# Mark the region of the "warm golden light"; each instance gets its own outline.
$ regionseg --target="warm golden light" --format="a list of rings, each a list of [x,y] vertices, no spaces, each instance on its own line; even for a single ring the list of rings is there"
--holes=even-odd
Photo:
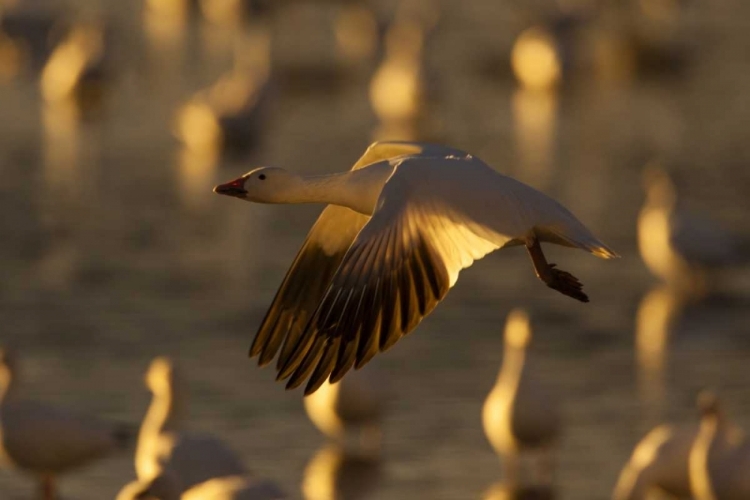
[[[175,50],[184,42],[188,13],[186,0],[147,0],[144,5],[144,24],[146,33],[154,45],[161,50]]]
[[[100,28],[89,25],[76,27],[64,42],[59,45],[51,55],[42,73],[41,80],[41,88],[43,97],[49,102],[53,102],[74,97],[74,92],[77,88],[84,73],[88,67],[102,57],[103,45],[103,34]]]
[[[362,370],[351,371],[340,381],[334,384],[327,381],[314,393],[303,399],[305,409],[310,419],[318,429],[328,437],[343,446],[371,456],[377,456],[380,450],[381,424],[385,410],[387,392],[385,388],[386,380],[372,366]]]
[[[219,164],[219,158],[218,151],[210,149],[203,151],[184,148],[178,152],[178,182],[180,189],[179,193],[185,205],[198,209],[205,206],[212,199],[212,194],[206,187],[212,185],[216,170]]]
[[[515,91],[512,100],[512,106],[518,158],[518,178],[544,191],[550,181],[553,171],[557,122],[557,96],[553,93],[532,91],[526,88],[520,88]]]
[[[222,133],[218,119],[214,111],[208,103],[203,94],[200,94],[181,107],[176,116],[175,134],[188,148],[197,152],[208,152],[220,150],[222,143]]]
[[[387,53],[383,62],[374,74],[370,84],[370,102],[375,113],[381,121],[387,122],[413,120],[417,118],[424,103],[424,90],[422,52],[424,33],[418,23],[402,21],[398,23],[389,30],[387,42]]]
[[[560,81],[562,74],[562,68],[560,58],[555,41],[551,34],[539,27],[532,27],[520,34],[511,52],[511,62],[514,73],[519,82],[525,87],[535,90],[547,90],[556,86]]]
[[[337,16],[335,26],[335,35],[339,52],[346,59],[352,61],[366,60],[373,57],[377,49],[378,38],[377,23],[374,13],[364,5],[343,5]]]
[[[303,474],[301,489],[304,500],[324,500],[361,499],[368,498],[373,488],[377,485],[381,471],[381,464],[378,459],[349,454],[342,449],[335,445],[326,445],[317,452],[307,465]]]
[[[23,63],[24,57],[24,52],[18,44],[1,32],[0,33],[0,82],[10,80],[16,76],[19,72]]]

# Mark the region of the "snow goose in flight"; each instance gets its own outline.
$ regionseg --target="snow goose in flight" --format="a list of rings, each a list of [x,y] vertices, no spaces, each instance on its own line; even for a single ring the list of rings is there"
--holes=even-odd
[[[461,270],[491,251],[508,246],[526,245],[538,277],[552,288],[583,302],[588,301],[577,278],[547,262],[539,242],[549,242],[585,250],[604,259],[618,256],[590,232],[573,214],[554,200],[528,186],[496,172],[479,159],[461,151],[440,146],[401,142],[377,142],[370,147],[349,172],[304,178],[277,167],[259,167],[233,181],[214,187],[216,193],[261,203],[329,203],[313,227],[282,284],[250,348],[250,356],[259,355],[261,366],[270,362],[281,348],[277,366],[279,379],[289,378],[287,388],[295,388],[309,378],[304,394],[312,393],[328,378],[334,384],[352,367],[360,368],[380,351],[385,351],[429,314],[455,283]]]
[[[41,481],[44,500],[56,499],[55,476],[107,455],[122,446],[128,444],[130,433],[126,427],[104,422],[34,401],[19,398],[15,356],[7,350],[0,349],[0,462],[31,473]]]

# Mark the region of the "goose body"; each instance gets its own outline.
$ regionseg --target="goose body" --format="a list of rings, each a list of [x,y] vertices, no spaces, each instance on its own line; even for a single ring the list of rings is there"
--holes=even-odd
[[[658,426],[648,433],[636,446],[628,462],[621,472],[612,496],[612,500],[646,500],[654,490],[662,491],[679,498],[690,498],[690,485],[688,471],[688,461],[691,446],[697,434],[697,426],[693,425],[674,426],[665,424]]]
[[[9,352],[0,350],[0,462],[32,474],[42,481],[45,499],[55,498],[54,478],[58,475],[107,455],[122,445],[127,437],[127,429],[87,416],[81,415],[39,402],[22,399],[19,394],[15,379],[17,374],[13,355]]]
[[[160,483],[169,483],[169,489],[176,489],[181,493],[195,485],[219,477],[247,474],[247,470],[239,457],[221,441],[208,434],[189,432],[184,429],[186,391],[173,364],[167,358],[157,358],[152,362],[145,379],[153,394],[152,402],[140,430],[136,453],[135,466],[139,482],[149,482],[163,475],[171,480],[161,479]]]
[[[336,383],[353,366],[359,368],[415,328],[422,318],[431,312],[457,280],[459,271],[493,250],[514,245],[526,245],[537,275],[549,286],[580,301],[589,301],[576,278],[546,262],[539,242],[549,242],[582,249],[605,259],[617,256],[562,205],[533,188],[497,172],[476,157],[456,149],[416,143],[382,142],[373,144],[350,172],[305,178],[276,167],[261,167],[213,190],[218,193],[249,201],[265,203],[320,203],[329,204],[312,229],[286,277],[250,348],[250,356],[260,356],[260,364],[268,364],[281,349],[277,367],[279,379],[291,378],[286,386],[293,389],[309,378],[305,393],[313,393],[327,378]]]

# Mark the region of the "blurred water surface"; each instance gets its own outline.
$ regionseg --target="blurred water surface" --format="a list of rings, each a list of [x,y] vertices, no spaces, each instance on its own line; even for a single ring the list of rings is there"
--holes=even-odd
[[[113,33],[101,104],[92,117],[41,100],[37,71],[28,68],[0,85],[0,311],[2,344],[12,344],[21,355],[23,390],[31,396],[118,420],[138,422],[149,403],[142,376],[152,356],[167,353],[184,367],[191,389],[191,426],[223,436],[259,475],[274,479],[297,499],[304,468],[324,442],[302,412],[301,392],[285,392],[270,369],[259,370],[245,355],[253,334],[320,207],[252,205],[213,195],[211,187],[259,165],[278,165],[309,174],[347,170],[370,141],[377,126],[366,88],[376,60],[359,76],[345,78],[308,68],[310,61],[325,61],[327,37],[318,34],[329,14],[284,28],[284,15],[258,23],[272,32],[272,89],[254,150],[242,157],[203,155],[185,149],[173,136],[176,108],[234,66],[236,36],[230,29],[195,20],[172,26],[147,21],[138,2],[74,2],[69,10],[106,19]],[[548,248],[551,260],[581,278],[592,301],[584,306],[549,290],[537,281],[523,249],[496,252],[465,272],[444,303],[408,338],[372,362],[390,376],[394,397],[385,432],[385,463],[370,498],[479,498],[498,478],[500,464],[482,435],[479,410],[500,366],[504,315],[514,306],[530,308],[536,335],[531,349],[545,378],[559,392],[566,423],[557,470],[561,499],[606,499],[634,443],[661,419],[694,420],[693,396],[701,386],[716,387],[740,422],[750,427],[750,394],[747,376],[750,272],[745,268],[722,278],[723,296],[687,309],[674,327],[662,373],[645,386],[637,375],[634,347],[635,314],[641,299],[655,284],[641,263],[635,243],[635,218],[642,200],[641,167],[655,155],[665,159],[676,174],[682,198],[698,209],[706,209],[736,234],[750,234],[750,147],[746,138],[750,112],[747,7],[710,2],[692,3],[680,22],[689,28],[688,63],[677,72],[607,80],[585,71],[569,73],[555,96],[540,97],[518,89],[507,64],[514,36],[536,19],[537,11],[491,2],[442,2],[440,21],[429,43],[432,139],[472,152],[499,170],[532,184],[560,200],[624,257],[606,262],[568,249]],[[132,458],[120,454],[61,480],[65,499],[110,499],[133,475]],[[33,486],[27,478],[6,470],[0,471],[0,497],[28,498]],[[296,70],[275,73],[274,61],[294,60],[303,48],[309,52]],[[540,12],[555,12],[554,5],[535,1]],[[274,36],[284,41],[274,53]]]

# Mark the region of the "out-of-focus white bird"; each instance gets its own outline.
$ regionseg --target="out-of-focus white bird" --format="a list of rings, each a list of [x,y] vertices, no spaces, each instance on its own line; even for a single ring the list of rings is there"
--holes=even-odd
[[[561,418],[557,401],[552,392],[540,382],[528,364],[526,351],[532,335],[528,316],[523,310],[514,310],[509,314],[505,329],[505,348],[502,365],[495,385],[485,401],[482,416],[485,433],[492,446],[503,459],[507,479],[510,484],[517,484],[519,472],[518,468],[520,456],[526,452],[534,451],[550,454],[561,432]],[[551,471],[551,463],[544,465]],[[551,462],[551,456],[543,457]]]
[[[548,91],[553,89],[559,84],[562,77],[562,62],[559,48],[553,34],[542,26],[532,26],[520,34],[514,44],[511,54],[511,63],[514,74],[519,83],[525,88],[536,91]]]
[[[355,449],[368,454],[377,454],[380,446],[381,427],[387,399],[386,381],[381,374],[368,368],[354,372],[348,377],[333,384],[327,381],[314,393],[303,399],[305,409],[310,419],[320,431],[344,447],[348,447],[347,438],[357,438]]]
[[[81,24],[71,29],[69,35],[55,49],[50,56],[42,72],[40,84],[42,95],[47,102],[51,104],[72,100],[87,108],[99,106],[103,95],[107,72],[105,54],[105,41],[106,33],[102,26],[95,24]]]
[[[690,485],[688,473],[688,463],[690,450],[698,430],[697,425],[685,425],[679,426],[663,424],[650,431],[636,446],[629,460],[621,472],[612,495],[612,500],[645,500],[651,492],[658,490],[682,499],[690,496]]]
[[[281,349],[278,365],[278,379],[290,378],[287,388],[295,388],[309,378],[305,393],[312,394],[328,379],[334,384],[351,369],[363,366],[379,352],[385,351],[413,329],[437,306],[458,278],[459,271],[495,249],[525,244],[538,277],[552,288],[583,302],[588,300],[578,279],[547,262],[540,245],[541,240],[584,250],[604,259],[617,256],[562,205],[531,187],[498,173],[473,155],[451,148],[417,143],[383,142],[372,145],[349,172],[307,178],[276,167],[260,167],[230,182],[215,187],[214,192],[247,201],[266,203],[330,203],[320,216],[291,267],[251,346],[250,356],[260,355],[260,365],[269,363]]]
[[[638,217],[638,241],[641,257],[651,273],[676,289],[682,290],[692,295],[704,293],[706,285],[706,271],[735,263],[740,260],[738,244],[731,235],[714,222],[704,216],[678,209],[675,187],[667,172],[655,163],[648,165],[644,171],[644,180],[646,192],[646,200]]]
[[[228,476],[212,479],[199,484],[182,493],[179,483],[168,471],[163,471],[160,475],[148,481],[136,480],[125,486],[119,493],[116,500],[272,500],[287,498],[276,484],[267,480],[260,480],[247,476]]]
[[[367,498],[377,486],[381,475],[382,463],[378,457],[362,455],[358,453],[352,454],[335,444],[329,444],[320,449],[308,463],[303,474],[302,491],[305,500],[315,500],[360,499]]]
[[[699,395],[698,406],[701,413],[700,429],[690,451],[689,466],[692,492],[696,500],[747,500],[750,496],[750,443],[744,431],[734,424],[726,417],[717,396],[710,392],[704,391]]]
[[[136,470],[139,481],[149,481],[161,475],[165,476],[178,486],[180,493],[195,485],[214,478],[220,477],[246,474],[247,470],[239,457],[219,440],[211,435],[189,432],[183,429],[185,407],[186,391],[173,364],[166,357],[155,358],[148,371],[146,381],[153,394],[152,402],[141,427],[135,461]]]
[[[89,417],[80,415],[39,402],[22,399],[17,382],[18,372],[14,355],[6,349],[0,349],[0,462],[30,473],[41,481],[44,499],[50,500],[56,497],[55,480],[57,476],[107,455],[128,442],[129,432],[126,427],[108,423]]]
[[[223,151],[243,153],[250,149],[257,143],[258,135],[262,130],[262,122],[270,93],[269,85],[270,71],[270,42],[268,33],[261,30],[257,30],[243,38],[243,43],[238,45],[234,68],[228,73],[224,75],[212,86],[197,93],[177,111],[175,119],[175,134],[191,151],[201,153]]]

